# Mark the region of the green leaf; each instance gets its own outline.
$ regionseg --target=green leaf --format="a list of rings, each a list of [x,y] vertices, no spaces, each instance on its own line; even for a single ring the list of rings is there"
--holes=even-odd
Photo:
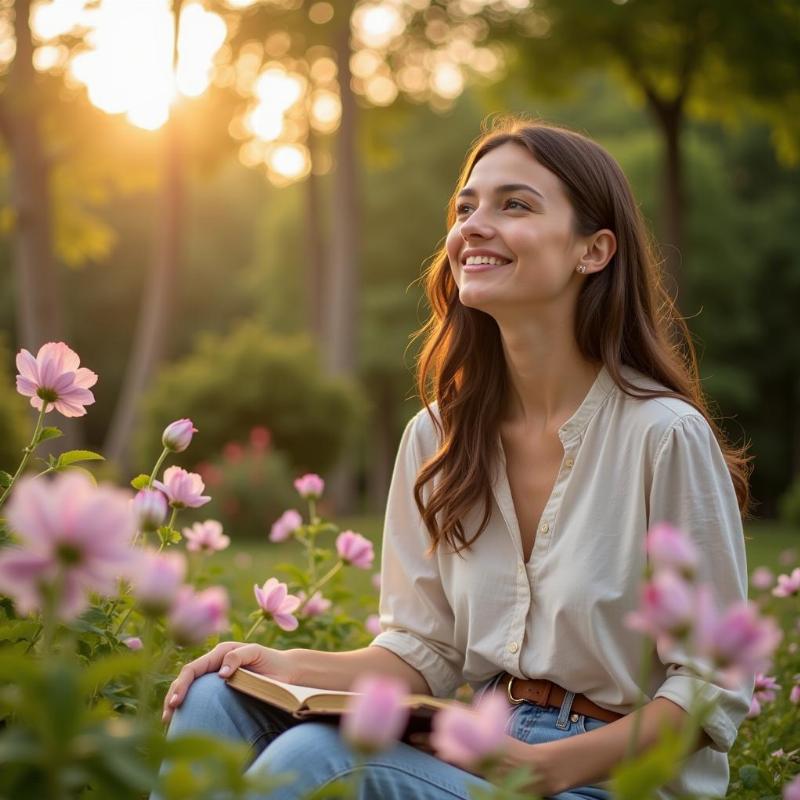
[[[92,461],[105,460],[104,456],[92,451],[79,449],[64,452],[59,455],[57,464],[59,468],[65,466],[76,463],[86,461]]]
[[[655,746],[633,760],[624,762],[612,772],[612,789],[615,800],[655,800],[657,789],[669,782],[677,774],[683,754],[683,743],[680,733],[663,726],[660,734],[661,738]]]
[[[131,480],[130,485],[135,489],[140,490],[145,488],[149,485],[150,476],[146,474],[142,473],[137,476]]]
[[[36,439],[33,446],[35,447],[42,442],[47,440],[61,437],[63,434],[61,430],[56,427],[43,427]]]
[[[5,489],[12,483],[13,477],[10,473],[0,470],[0,489]]]
[[[80,678],[81,684],[85,691],[94,690],[96,686],[101,686],[121,675],[130,675],[138,673],[148,668],[148,663],[141,653],[131,652],[117,653],[94,662],[86,667]]]
[[[766,789],[771,788],[771,783],[767,774],[761,769],[752,764],[743,765],[739,770],[739,776],[744,787],[748,789]]]

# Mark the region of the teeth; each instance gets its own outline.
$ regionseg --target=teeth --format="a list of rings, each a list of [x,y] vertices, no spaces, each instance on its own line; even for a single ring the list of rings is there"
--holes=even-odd
[[[507,263],[507,259],[502,259],[486,256],[470,256],[465,261],[466,265],[472,265],[483,264],[494,265]]]

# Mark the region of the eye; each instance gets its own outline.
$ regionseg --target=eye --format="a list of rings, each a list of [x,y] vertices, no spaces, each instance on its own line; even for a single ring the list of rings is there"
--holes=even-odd
[[[458,204],[455,209],[457,217],[460,216],[468,212],[471,207],[467,204]]]
[[[523,202],[513,198],[507,200],[505,205],[508,209],[513,207],[520,210],[530,210],[530,208]]]

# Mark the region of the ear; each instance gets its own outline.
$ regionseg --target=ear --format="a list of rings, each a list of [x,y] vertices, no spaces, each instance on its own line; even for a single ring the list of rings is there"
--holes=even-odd
[[[586,266],[586,274],[602,271],[616,252],[617,244],[615,235],[610,229],[601,229],[593,234],[586,241],[585,250],[580,263]]]

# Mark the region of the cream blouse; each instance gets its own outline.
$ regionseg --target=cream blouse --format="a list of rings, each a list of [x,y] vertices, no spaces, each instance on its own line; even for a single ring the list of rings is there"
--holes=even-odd
[[[448,696],[465,681],[476,687],[503,669],[516,676],[549,679],[615,712],[628,713],[636,706],[643,639],[624,625],[625,615],[637,607],[646,564],[645,533],[655,523],[666,520],[689,532],[701,553],[700,580],[712,585],[718,604],[727,605],[747,598],[747,571],[742,526],[733,485],[717,442],[706,420],[689,403],[671,398],[639,400],[623,394],[603,366],[581,406],[558,431],[565,452],[558,475],[541,517],[530,560],[525,562],[500,439],[498,467],[492,487],[494,500],[489,525],[469,551],[459,556],[440,548],[432,558],[425,555],[430,540],[412,497],[417,471],[437,450],[436,431],[425,409],[410,421],[400,442],[387,505],[382,556],[380,615],[382,631],[371,643],[396,653],[424,676],[434,696]],[[663,696],[688,710],[695,688],[716,704],[704,727],[714,744],[689,756],[679,777],[660,792],[662,800],[685,794],[724,797],[729,779],[727,753],[748,710],[754,681],[734,690],[697,678],[682,651],[652,648],[647,700]],[[638,386],[654,388],[660,385],[626,366],[623,374]],[[481,513],[475,508],[463,521],[467,537],[477,528]]]

